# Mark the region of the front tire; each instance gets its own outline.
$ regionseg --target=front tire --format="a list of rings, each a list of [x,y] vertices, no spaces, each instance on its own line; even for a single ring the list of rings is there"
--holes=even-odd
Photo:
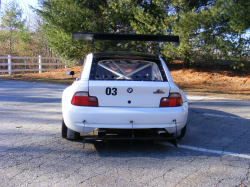
[[[69,140],[78,140],[80,137],[80,133],[74,131],[68,128],[67,127],[65,124],[64,120],[62,118],[62,122],[61,133],[62,137]]]

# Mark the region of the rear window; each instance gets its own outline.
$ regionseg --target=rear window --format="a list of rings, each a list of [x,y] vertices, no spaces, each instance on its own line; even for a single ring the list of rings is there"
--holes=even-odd
[[[93,63],[92,68],[90,80],[122,80],[141,81],[164,81],[163,77],[157,63],[150,61],[142,60],[120,59],[112,59],[108,60],[101,60]]]

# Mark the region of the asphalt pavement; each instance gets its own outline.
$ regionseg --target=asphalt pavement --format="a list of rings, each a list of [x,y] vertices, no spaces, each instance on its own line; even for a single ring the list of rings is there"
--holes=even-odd
[[[61,95],[66,86],[61,85],[25,82],[0,79],[0,186],[123,186],[231,186],[250,186],[250,101],[196,96],[188,96],[189,108],[189,115],[186,136],[178,142],[178,149],[167,142],[159,141],[154,143],[143,140],[134,140],[131,147],[130,141],[110,141],[108,147],[105,142],[98,142],[86,144],[84,150],[82,141],[69,141],[61,138]]]

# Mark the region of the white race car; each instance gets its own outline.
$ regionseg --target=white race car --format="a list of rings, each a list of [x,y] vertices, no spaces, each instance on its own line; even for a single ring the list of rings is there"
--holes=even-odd
[[[175,85],[165,62],[157,55],[127,52],[110,52],[108,53],[91,53],[86,57],[80,77],[70,86],[64,90],[62,98],[62,112],[63,116],[62,125],[62,137],[69,139],[78,139],[81,133],[84,139],[88,137],[87,134],[98,128],[98,136],[91,139],[108,139],[107,136],[111,135],[112,139],[155,139],[162,138],[174,140],[172,143],[177,146],[176,139],[185,136],[188,113],[188,107],[187,98],[183,91]],[[179,45],[179,36],[161,35],[123,34],[97,33],[73,33],[73,39],[93,40],[124,40],[143,41],[170,42]],[[119,138],[113,137],[112,135],[119,135]],[[74,76],[74,71],[69,74]]]
[[[62,137],[69,139],[78,139],[81,133],[85,135],[98,128],[99,136],[102,137],[108,134],[124,134],[135,138],[141,131],[140,136],[147,131],[147,137],[151,131],[152,135],[161,134],[181,138],[185,135],[188,113],[188,107],[187,98],[183,91],[174,83],[167,66],[163,59],[156,55],[140,53],[133,53],[111,52],[109,53],[90,53],[87,57],[84,63],[80,78],[64,90],[62,98],[62,112],[63,116],[62,127]]]

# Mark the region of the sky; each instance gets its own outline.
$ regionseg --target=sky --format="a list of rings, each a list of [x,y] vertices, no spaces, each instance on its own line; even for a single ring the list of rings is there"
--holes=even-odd
[[[0,0],[1,4],[1,13],[4,9],[5,5],[12,1],[13,1],[17,2],[22,9],[23,11],[23,18],[26,19],[26,25],[30,28],[28,29],[34,30],[36,29],[36,25],[37,21],[36,19],[37,17],[35,13],[29,8],[29,4],[30,5],[34,7],[38,7],[38,0]]]
[[[14,0],[15,1],[21,6],[24,12],[30,11],[29,10],[29,5],[36,7],[38,6],[38,1],[36,0]],[[1,9],[5,7],[3,6],[7,3],[11,2],[12,0],[0,0],[1,4]]]

